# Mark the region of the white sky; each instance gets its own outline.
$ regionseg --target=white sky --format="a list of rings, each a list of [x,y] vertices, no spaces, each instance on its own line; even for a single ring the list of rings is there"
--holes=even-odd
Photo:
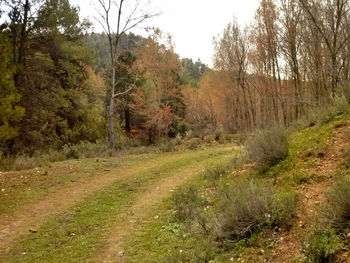
[[[187,57],[197,61],[199,57],[202,61],[212,67],[213,45],[213,37],[221,33],[227,24],[232,21],[234,15],[241,25],[249,24],[253,19],[255,11],[258,6],[260,0],[172,0],[151,0],[150,2],[152,9],[162,13],[159,17],[154,18],[146,25],[157,27],[166,33],[170,33],[173,37],[176,52],[182,57]],[[81,16],[89,18],[95,25],[95,31],[101,31],[101,28],[93,17],[97,15],[92,3],[98,0],[71,0],[72,5],[79,5],[81,9]],[[133,33],[145,35],[144,31],[137,29]]]

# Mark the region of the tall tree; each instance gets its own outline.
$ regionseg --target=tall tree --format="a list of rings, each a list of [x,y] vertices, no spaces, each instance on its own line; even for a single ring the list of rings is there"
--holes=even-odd
[[[14,73],[14,69],[15,69],[11,60],[11,51],[10,44],[7,37],[4,33],[0,31],[0,159],[2,156],[2,154],[8,150],[8,144],[18,133],[18,123],[24,115],[24,108],[19,107],[20,95],[17,91],[13,81]]]
[[[115,92],[115,88],[122,79],[116,80],[116,59],[118,55],[121,36],[130,30],[138,26],[147,20],[155,16],[157,14],[152,14],[148,11],[143,10],[140,0],[136,0],[133,2],[129,0],[121,0],[117,1],[107,0],[98,0],[98,9],[99,17],[95,18],[102,26],[108,38],[111,61],[111,69],[112,73],[111,76],[109,106],[108,117],[109,115],[109,144],[110,148],[115,148],[114,121],[114,99],[118,96],[128,93],[132,88],[128,88],[128,89],[118,93]],[[113,14],[114,9],[116,9],[116,14]]]
[[[335,93],[338,85],[340,75],[346,60],[342,59],[340,55],[348,43],[350,38],[349,31],[350,0],[330,0],[326,1],[314,0],[311,1],[299,0],[300,5],[305,11],[316,28],[319,32],[329,52],[331,65],[330,72],[330,90],[333,97]]]

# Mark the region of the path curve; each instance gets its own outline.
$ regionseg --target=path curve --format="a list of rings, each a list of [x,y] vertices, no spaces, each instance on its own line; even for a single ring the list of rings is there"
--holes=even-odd
[[[124,255],[123,241],[126,236],[135,229],[135,227],[151,216],[150,212],[154,206],[155,206],[171,195],[171,191],[182,185],[199,174],[205,167],[206,161],[200,161],[202,162],[197,162],[190,168],[181,171],[181,172],[163,179],[149,186],[142,192],[138,194],[133,201],[133,203],[127,211],[119,215],[114,226],[111,230],[110,236],[103,248],[91,262],[127,262],[127,255]]]

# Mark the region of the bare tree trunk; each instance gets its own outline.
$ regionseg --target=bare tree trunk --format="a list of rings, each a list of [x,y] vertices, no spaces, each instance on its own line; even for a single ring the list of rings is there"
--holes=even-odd
[[[114,102],[115,84],[115,67],[116,66],[112,65],[112,82],[110,99],[109,110],[109,144],[110,148],[114,149],[115,147],[114,124],[114,118],[113,120],[114,112]]]

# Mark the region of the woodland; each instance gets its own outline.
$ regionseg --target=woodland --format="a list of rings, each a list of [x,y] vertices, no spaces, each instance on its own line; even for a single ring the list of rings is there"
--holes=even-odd
[[[177,54],[172,36],[158,28],[147,28],[147,34],[137,35],[133,29],[143,26],[160,14],[150,10],[146,4],[153,1],[131,0],[94,0],[96,15],[93,21],[81,18],[79,9],[68,0],[0,0],[0,262],[171,262],[342,263],[350,262],[350,0],[260,0],[251,25],[244,26],[235,18],[214,37],[213,66],[208,66],[199,59],[183,58]],[[93,32],[97,22],[104,32]],[[212,1],[197,1],[201,4],[220,4]]]
[[[261,0],[251,26],[241,26],[235,18],[215,38],[215,50],[212,69],[199,61],[180,57],[174,50],[174,44],[170,36],[158,29],[149,29],[149,37],[141,37],[129,31],[134,26],[157,15],[146,12],[137,17],[127,20],[115,33],[111,29],[111,24],[120,23],[123,16],[127,16],[123,9],[129,1],[120,1],[119,16],[112,20],[107,1],[95,1],[101,9],[99,22],[104,26],[105,32],[95,33],[91,31],[91,21],[79,19],[79,9],[66,0],[1,0],[0,55],[0,151],[3,158],[20,154],[33,155],[36,151],[57,150],[84,142],[107,144],[113,148],[166,143],[177,136],[183,138],[189,133],[199,137],[220,130],[232,133],[245,132],[275,125],[287,126],[314,108],[328,104],[335,98],[343,95],[349,99],[350,25],[349,0],[330,1],[278,0]]]

